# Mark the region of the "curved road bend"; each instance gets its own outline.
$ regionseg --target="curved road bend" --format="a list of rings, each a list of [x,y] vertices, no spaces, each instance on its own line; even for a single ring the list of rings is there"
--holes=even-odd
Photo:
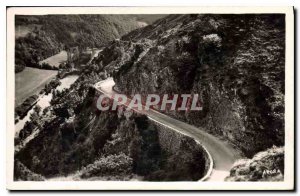
[[[196,127],[168,116],[157,111],[151,109],[144,112],[149,118],[161,124],[169,127],[193,138],[202,144],[207,150],[211,156],[213,160],[213,170],[210,176],[206,181],[224,181],[224,178],[229,175],[229,172],[232,166],[235,161],[241,158],[240,151],[236,150],[233,146],[206,132],[202,129]],[[114,82],[112,77],[107,79],[99,82],[94,85],[97,90],[104,94],[108,96],[112,96],[117,93],[113,90]]]

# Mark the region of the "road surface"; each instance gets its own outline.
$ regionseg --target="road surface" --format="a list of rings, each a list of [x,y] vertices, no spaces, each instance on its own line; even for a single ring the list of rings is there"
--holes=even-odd
[[[178,120],[154,110],[148,110],[142,112],[149,118],[161,124],[179,132],[189,136],[193,138],[203,146],[209,153],[213,160],[213,169],[206,181],[224,181],[224,178],[229,175],[229,172],[232,166],[235,161],[241,158],[241,153],[228,143],[204,131],[204,130]],[[113,90],[113,87],[115,84],[112,78],[108,78],[95,84],[95,88],[102,93],[108,96],[112,96],[118,93]]]

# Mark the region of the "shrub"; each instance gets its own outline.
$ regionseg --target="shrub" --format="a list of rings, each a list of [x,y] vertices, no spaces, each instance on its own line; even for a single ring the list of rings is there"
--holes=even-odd
[[[24,126],[23,129],[20,130],[19,135],[20,140],[24,140],[26,138],[30,135],[31,135],[31,134],[36,127],[36,126],[33,122],[27,121]]]
[[[37,95],[33,95],[31,96],[25,100],[22,104],[16,107],[15,110],[16,114],[22,118],[24,118],[27,114],[28,111],[32,108],[36,101],[38,97]]]
[[[23,181],[44,181],[45,179],[44,177],[40,175],[35,173],[30,170],[24,165],[19,161],[17,160],[15,160],[14,167],[14,180],[18,181],[22,180]]]
[[[203,41],[203,44],[207,46],[210,45],[214,45],[216,47],[221,47],[221,43],[222,39],[216,34],[208,34],[210,35],[205,35],[202,37]]]
[[[94,162],[93,164],[90,164],[82,169],[81,172],[80,177],[84,178],[88,178],[97,176],[114,175],[118,175],[131,174],[132,170],[132,158],[131,158],[123,153],[122,153],[118,155],[110,155],[106,157],[102,157]]]
[[[230,172],[230,176],[226,177],[226,181],[282,181],[284,176],[284,147],[274,147],[258,153],[251,159],[246,159],[238,160],[233,166]]]

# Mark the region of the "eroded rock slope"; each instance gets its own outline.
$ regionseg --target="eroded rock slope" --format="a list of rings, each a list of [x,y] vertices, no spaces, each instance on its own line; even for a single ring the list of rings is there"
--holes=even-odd
[[[145,95],[151,93],[163,94],[182,93],[195,93],[200,94],[203,107],[202,111],[183,112],[165,111],[170,115],[200,127],[204,127],[212,133],[228,139],[250,157],[258,152],[274,145],[284,145],[284,68],[285,58],[284,54],[285,40],[284,15],[245,15],[238,17],[231,15],[170,15],[144,28],[136,30],[115,41],[100,54],[93,62],[113,76],[119,90],[129,95],[137,93]]]

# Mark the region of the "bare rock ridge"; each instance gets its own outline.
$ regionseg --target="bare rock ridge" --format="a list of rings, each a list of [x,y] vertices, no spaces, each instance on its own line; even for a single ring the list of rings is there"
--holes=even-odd
[[[128,95],[139,93],[145,95],[151,93],[163,94],[182,93],[200,93],[203,104],[203,110],[198,112],[183,112],[165,111],[170,115],[197,126],[207,128],[211,133],[225,138],[242,150],[247,156],[252,157],[255,153],[275,145],[279,146],[284,145],[284,48],[285,42],[284,15],[245,15],[238,17],[231,15],[171,15],[141,29],[137,29],[117,40],[107,47],[103,51],[93,62],[113,76],[118,89]]]

